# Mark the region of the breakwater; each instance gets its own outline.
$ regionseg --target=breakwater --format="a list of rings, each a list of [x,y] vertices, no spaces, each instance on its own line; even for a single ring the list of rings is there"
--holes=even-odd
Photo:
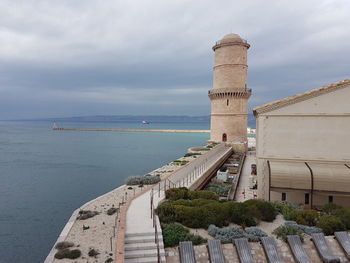
[[[180,129],[122,129],[102,128],[66,128],[54,127],[53,130],[72,131],[102,131],[121,132],[157,132],[176,133],[210,133],[210,130],[206,130]]]

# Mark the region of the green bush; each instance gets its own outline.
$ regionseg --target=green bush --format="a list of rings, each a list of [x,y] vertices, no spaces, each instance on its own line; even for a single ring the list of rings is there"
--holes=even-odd
[[[101,254],[98,252],[98,251],[92,248],[91,248],[88,253],[89,256],[91,257],[95,257],[96,259],[97,255]]]
[[[203,199],[214,200],[218,200],[219,198],[219,196],[211,191],[202,190],[200,191],[189,191],[189,199],[193,200],[194,199]]]
[[[206,242],[206,240],[201,237],[200,236],[189,233],[189,230],[184,227],[180,224],[176,223],[171,223],[173,224],[162,225],[162,230],[164,245],[166,247],[171,247],[176,246],[182,241],[191,241],[195,244],[193,245],[198,245]]]
[[[74,245],[74,243],[73,242],[65,241],[61,241],[63,242],[58,242],[55,246],[56,249],[60,250],[65,249],[71,247],[75,246]]]
[[[194,152],[192,153],[187,153],[183,156],[185,157],[189,157],[192,156],[201,155],[201,153],[199,152]]]
[[[251,199],[244,202],[244,203],[247,207],[247,211],[249,212],[251,216],[260,220],[271,222],[275,219],[278,213],[278,212],[274,205],[270,202],[262,200],[256,199]]]
[[[212,184],[208,184],[206,188],[206,190],[213,192],[221,196],[226,196],[231,188],[231,185]]]
[[[318,212],[313,210],[300,210],[296,212],[295,220],[298,224],[310,226],[314,226],[317,224],[319,216]]]
[[[272,233],[276,235],[278,239],[279,238],[283,240],[283,241],[287,242],[287,236],[290,235],[298,235],[301,239],[303,243],[303,239],[302,232],[296,228],[293,227],[288,225],[283,225],[278,227],[272,232]]]
[[[186,188],[182,187],[180,188],[171,188],[167,190],[166,191],[165,193],[166,199],[172,200],[185,199],[189,199],[189,195],[188,194],[189,190]]]
[[[216,194],[212,192],[203,190],[201,191],[191,191],[186,188],[182,187],[183,188],[172,188],[165,191],[166,199],[172,200],[185,199],[191,199],[189,200],[198,199],[205,199],[218,200],[219,196]]]
[[[341,231],[346,230],[346,226],[345,226],[340,218],[333,216],[328,215],[324,215],[320,217],[318,223],[317,222],[317,227],[321,228],[326,235],[330,235],[334,234],[335,231]]]
[[[77,249],[71,250],[67,248],[67,249],[60,250],[53,256],[57,259],[64,259],[62,258],[74,259],[79,258],[81,255],[81,251]]]
[[[348,231],[350,228],[350,210],[348,209],[346,209],[338,205],[331,203],[330,204],[326,204],[323,208],[323,212],[329,215],[335,216],[339,218],[345,226]]]
[[[286,220],[290,220],[295,221],[297,212],[298,210],[299,212],[300,208],[293,204],[289,203],[273,203],[274,206],[278,212],[282,214],[284,219]]]
[[[333,203],[329,203],[325,205],[324,205],[322,209],[323,212],[329,215],[337,215],[342,214],[345,210],[344,208],[340,206]]]

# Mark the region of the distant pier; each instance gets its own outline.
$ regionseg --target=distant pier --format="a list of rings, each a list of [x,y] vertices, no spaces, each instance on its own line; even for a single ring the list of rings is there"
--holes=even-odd
[[[190,130],[184,129],[122,129],[102,128],[67,128],[53,127],[53,130],[72,131],[102,131],[121,132],[156,132],[175,133],[210,133],[210,130],[194,130],[188,129]]]

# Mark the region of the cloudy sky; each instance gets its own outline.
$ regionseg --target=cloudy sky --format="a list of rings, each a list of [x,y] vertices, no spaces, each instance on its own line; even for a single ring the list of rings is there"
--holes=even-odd
[[[274,0],[251,0],[247,1],[225,0],[214,1],[204,0],[135,0],[131,1],[93,0],[25,0],[0,0],[0,119],[10,119],[97,115],[133,114],[206,115],[210,114],[210,103],[206,93],[212,86],[213,44],[224,35],[231,32],[239,34],[251,44],[248,57],[249,73],[248,86],[254,90],[250,101],[250,108],[278,99],[315,88],[350,77],[350,0],[344,0]]]

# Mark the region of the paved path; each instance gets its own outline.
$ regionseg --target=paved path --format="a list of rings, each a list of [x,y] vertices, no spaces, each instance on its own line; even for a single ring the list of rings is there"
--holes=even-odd
[[[125,231],[126,241],[125,262],[135,263],[144,262],[156,262],[157,258],[156,259],[157,252],[154,244],[155,230],[153,226],[153,220],[151,217],[151,197],[153,192],[153,201],[155,209],[161,201],[165,199],[164,190],[164,180],[159,184],[155,185],[152,190],[146,192],[132,201],[126,213],[126,233]],[[165,181],[168,189],[170,183],[174,187],[179,186],[181,181],[181,186],[189,187],[197,181],[201,176],[224,156],[231,151],[231,147],[224,147],[224,145],[220,145],[217,149],[213,149],[190,163],[186,166],[180,169],[167,179]],[[156,216],[156,222],[159,233],[158,238],[159,238],[161,247],[163,247],[162,235],[158,217]],[[162,248],[160,252],[162,256],[161,260],[165,262],[164,251]],[[148,244],[146,249],[140,249],[145,246],[144,242]]]
[[[253,199],[255,194],[257,193],[257,190],[253,190],[249,188],[250,186],[251,168],[251,164],[256,164],[256,155],[255,151],[248,151],[246,155],[246,158],[244,163],[240,180],[238,187],[236,196],[235,201],[242,202],[249,199]]]

